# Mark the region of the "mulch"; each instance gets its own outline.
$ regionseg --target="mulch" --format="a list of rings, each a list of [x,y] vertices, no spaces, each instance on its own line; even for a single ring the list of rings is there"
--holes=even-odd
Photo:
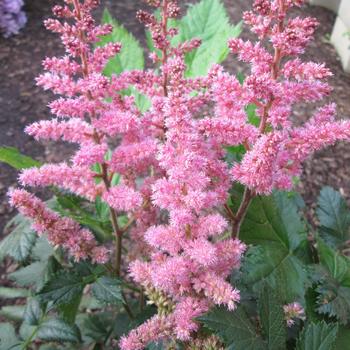
[[[8,39],[0,38],[0,145],[14,146],[24,153],[32,156],[42,161],[60,161],[70,154],[72,148],[63,143],[55,144],[49,143],[39,144],[23,132],[25,126],[29,123],[50,117],[47,106],[52,97],[50,93],[44,92],[35,85],[35,78],[41,71],[41,61],[47,56],[60,55],[63,51],[57,36],[50,33],[42,25],[43,20],[51,16],[50,8],[59,1],[47,0],[26,1],[26,12],[28,16],[28,23],[19,35]],[[307,203],[312,206],[315,201],[320,188],[324,185],[329,185],[341,190],[348,199],[350,198],[350,184],[349,180],[350,168],[350,144],[341,143],[318,153],[306,163],[299,187]],[[334,14],[324,8],[306,6],[301,10],[295,11],[303,16],[308,15],[316,17],[321,24],[316,34],[316,38],[307,51],[304,59],[320,62],[326,62],[327,66],[331,68],[334,74],[330,81],[334,89],[329,99],[337,103],[340,118],[350,118],[350,76],[343,72],[339,59],[334,49],[329,42],[329,38],[335,18]],[[138,22],[135,17],[136,11],[140,6],[141,0],[104,0],[102,5],[109,8],[112,14],[145,45],[145,39],[143,27]],[[0,163],[0,233],[6,222],[14,213],[7,203],[6,193],[8,187],[16,185],[17,173],[12,168]],[[226,5],[233,23],[239,22],[243,11],[249,9],[252,0],[226,0]],[[306,121],[311,115],[314,110],[315,105],[299,105],[295,112],[295,117],[298,122]],[[246,67],[230,56],[225,65],[231,72],[246,71]],[[245,29],[243,36],[251,38]],[[97,18],[101,17],[101,11],[96,13]]]

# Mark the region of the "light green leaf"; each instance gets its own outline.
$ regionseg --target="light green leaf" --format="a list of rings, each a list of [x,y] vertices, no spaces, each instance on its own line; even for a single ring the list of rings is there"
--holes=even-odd
[[[25,289],[15,288],[0,287],[0,298],[9,299],[25,298],[29,296],[29,291]]]
[[[47,262],[43,262],[39,261],[31,264],[14,272],[10,274],[9,273],[9,278],[15,281],[18,285],[22,286],[37,285],[42,282],[43,279],[47,270]]]
[[[16,148],[10,147],[0,147],[0,162],[3,162],[7,164],[16,169],[22,169],[34,167],[37,167],[41,165],[40,162],[37,161],[28,156],[22,155]]]
[[[23,305],[11,305],[7,306],[3,306],[0,311],[0,315],[10,320],[17,321],[19,321],[23,319],[24,312],[25,310],[25,306]]]
[[[313,323],[306,325],[301,334],[297,342],[296,350],[331,350],[334,348],[336,337],[338,330],[338,324],[328,324],[324,322],[319,323]]]
[[[110,304],[114,304],[119,303],[124,301],[122,294],[121,281],[118,279],[105,276],[101,276],[103,277],[98,278],[92,286],[92,292],[96,299],[104,303]]]
[[[121,51],[113,58],[109,61],[105,68],[104,73],[106,76],[110,76],[113,74],[119,74],[125,71],[134,70],[144,70],[144,56],[143,51],[140,45],[133,35],[131,34],[121,25],[113,18],[106,8],[103,13],[102,22],[104,24],[109,24],[113,26],[113,32],[110,34],[102,37],[98,45],[102,46],[110,42],[121,43],[122,47]]]
[[[250,321],[242,307],[240,305],[235,311],[231,312],[228,311],[223,308],[216,308],[205,315],[198,318],[203,324],[221,338],[230,349],[239,350],[248,350],[246,349],[262,350],[266,349],[266,344],[256,332],[256,328]]]
[[[17,337],[15,331],[15,329],[13,325],[9,323],[0,323],[0,349],[7,350],[16,350],[20,349],[19,345],[20,341]]]
[[[341,194],[330,187],[324,187],[321,191],[318,201],[317,213],[320,223],[320,233],[323,239],[335,247],[341,244],[345,241],[349,239],[350,219],[350,211],[345,200],[341,195]]]
[[[283,310],[282,305],[275,291],[266,284],[265,284],[261,291],[258,305],[260,318],[265,337],[267,340],[269,350],[284,350],[286,347],[286,339],[287,335],[286,330],[286,324]]]
[[[0,246],[0,263],[7,254],[16,260],[16,261],[20,262],[24,261],[28,257],[35,242],[37,237],[36,233],[31,229],[31,222],[20,214],[18,214],[7,224],[6,229],[10,230],[9,234],[1,241]]]
[[[228,16],[224,6],[220,0],[203,0],[198,3],[190,7],[185,16],[178,22],[179,32],[180,32],[178,40],[181,42],[195,38],[202,39],[202,45],[197,49],[187,54],[185,58],[187,66],[187,76],[192,77],[205,75],[212,64],[217,63],[221,63],[226,57],[228,53],[228,48],[227,41],[229,38],[236,37],[240,34],[241,30],[240,24],[234,27],[230,25]]]
[[[57,318],[55,319],[49,319],[42,323],[39,328],[37,335],[39,339],[46,341],[68,342],[79,343],[81,338],[79,329],[74,325],[73,326],[68,324],[62,320]]]

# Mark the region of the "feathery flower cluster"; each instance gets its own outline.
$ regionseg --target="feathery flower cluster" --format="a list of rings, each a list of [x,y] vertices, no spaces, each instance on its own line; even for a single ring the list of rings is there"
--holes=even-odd
[[[108,252],[106,248],[98,246],[93,234],[87,229],[81,229],[78,224],[71,219],[66,217],[61,217],[50,209],[38,198],[26,191],[17,189],[9,191],[10,200],[11,204],[17,207],[22,214],[33,220],[33,229],[40,234],[47,233],[48,241],[54,246],[67,248],[72,256],[77,260],[90,258],[97,263],[105,263],[108,259]]]
[[[323,80],[332,74],[324,65],[311,62],[303,62],[296,56],[303,53],[317,25],[317,21],[312,18],[287,18],[287,10],[293,6],[300,6],[304,1],[278,0],[269,1],[255,0],[253,11],[244,13],[244,20],[259,37],[261,41],[255,44],[241,39],[233,39],[228,42],[232,52],[238,54],[239,59],[251,64],[251,74],[247,76],[242,86],[236,82],[234,91],[236,97],[229,114],[232,117],[240,108],[252,104],[257,105],[257,114],[260,119],[260,125],[246,135],[256,136],[255,142],[246,142],[246,153],[241,163],[233,166],[231,174],[234,180],[240,182],[257,194],[269,194],[274,189],[291,190],[293,176],[300,175],[302,162],[314,152],[339,140],[350,140],[350,121],[334,121],[335,105],[328,105],[319,109],[311,120],[300,128],[292,125],[292,106],[298,103],[321,101],[331,90],[330,86]],[[271,41],[274,54],[264,48],[260,42]],[[232,101],[232,91],[221,98]],[[214,92],[221,91],[220,86],[214,85]],[[228,113],[224,108],[221,113]]]
[[[0,30],[5,38],[15,34],[18,34],[20,29],[23,28],[27,20],[26,16],[22,8],[24,4],[22,0],[0,0]]]
[[[38,84],[62,96],[50,104],[51,111],[58,118],[32,124],[25,130],[38,140],[63,140],[79,144],[79,149],[69,161],[25,170],[19,175],[23,186],[55,186],[72,192],[92,202],[99,198],[109,205],[117,246],[116,252],[118,263],[116,271],[120,275],[122,234],[128,229],[130,241],[128,246],[129,276],[143,287],[150,302],[157,306],[159,313],[122,338],[119,344],[122,350],[143,350],[148,343],[162,339],[180,340],[190,346],[200,326],[195,319],[215,305],[222,305],[233,311],[240,299],[240,294],[227,280],[232,270],[238,268],[246,246],[236,238],[225,238],[232,219],[232,233],[236,232],[253,195],[270,193],[274,189],[291,189],[293,176],[300,175],[302,162],[315,151],[338,140],[350,140],[350,121],[335,121],[335,105],[321,107],[310,120],[301,127],[294,127],[292,110],[295,103],[319,101],[331,91],[324,79],[332,73],[323,65],[310,62],[304,63],[298,58],[311,38],[317,24],[314,19],[286,18],[288,8],[302,5],[303,0],[255,0],[253,11],[245,13],[244,20],[260,38],[258,44],[236,39],[229,40],[229,48],[240,60],[250,63],[251,71],[242,84],[219,65],[214,65],[206,77],[186,78],[185,54],[202,44],[197,38],[172,47],[171,38],[177,35],[178,30],[169,26],[169,20],[178,16],[180,11],[176,0],[146,0],[148,4],[159,10],[160,17],[141,10],[137,16],[149,29],[157,52],[151,54],[152,60],[161,67],[152,71],[129,71],[110,78],[103,76],[102,71],[107,61],[122,49],[120,45],[113,43],[93,49],[92,45],[111,30],[109,25],[96,26],[90,12],[98,4],[98,0],[65,0],[65,6],[54,6],[54,13],[69,22],[50,19],[45,24],[49,29],[60,34],[67,53],[63,58],[47,58],[44,62],[45,73],[38,78]],[[23,190],[12,192],[12,203],[33,220],[40,232],[47,231],[49,240],[66,248],[76,259],[89,258],[101,262],[106,260],[105,250],[96,243],[91,234],[70,219],[66,221],[47,209],[44,204]],[[223,214],[229,191],[235,180],[246,186],[246,194],[237,213],[228,212],[227,219]],[[119,93],[131,86],[149,98],[151,107],[143,114],[136,106],[134,97]],[[231,167],[225,161],[225,146],[244,145],[244,158]],[[256,105],[259,126],[249,120],[246,111],[249,105]],[[117,215],[126,212],[130,219],[126,227],[118,227]],[[62,221],[64,241],[59,240],[59,225]],[[112,179],[118,172],[121,182],[114,186]],[[270,42],[273,50],[263,48],[265,42]],[[110,153],[108,145],[118,143]],[[297,309],[288,308],[287,313]]]
[[[289,327],[293,326],[295,323],[295,319],[305,320],[305,312],[302,306],[297,302],[294,302],[283,306],[283,308],[287,325]]]

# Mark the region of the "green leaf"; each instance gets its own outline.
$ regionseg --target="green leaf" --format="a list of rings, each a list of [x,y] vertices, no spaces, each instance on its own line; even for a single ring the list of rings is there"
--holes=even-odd
[[[254,284],[257,289],[263,280],[277,290],[283,302],[290,302],[298,298],[303,298],[307,279],[306,269],[303,263],[296,255],[296,249],[304,236],[300,233],[301,226],[292,224],[293,216],[289,212],[290,208],[286,207],[288,210],[278,207],[273,196],[269,197],[262,197],[258,196],[253,199],[241,227],[240,237],[245,243],[254,245],[247,252],[242,268],[245,282],[249,284]],[[240,202],[240,194],[236,191],[232,200],[235,206]],[[238,209],[234,207],[235,212]]]
[[[205,326],[211,330],[223,340],[228,347],[235,350],[245,350],[249,349],[260,350],[266,349],[266,345],[260,336],[256,331],[256,327],[250,321],[242,307],[240,305],[235,311],[231,312],[228,311],[223,308],[216,308],[205,315],[198,318]]]
[[[265,284],[261,292],[258,304],[259,310],[260,319],[265,337],[267,340],[269,350],[284,350],[286,347],[286,324],[283,310],[281,302],[278,297],[274,290]]]
[[[47,271],[47,262],[43,262],[39,261],[31,264],[14,272],[10,274],[9,273],[9,278],[15,281],[18,285],[22,286],[39,285],[41,284],[44,278]]]
[[[345,350],[349,347],[350,341],[350,328],[348,327],[339,327],[336,342],[334,349],[335,350]]]
[[[25,298],[29,296],[29,291],[25,289],[14,288],[0,287],[0,298],[9,299]]]
[[[77,297],[81,295],[86,284],[82,276],[77,275],[66,271],[62,271],[62,272],[54,276],[49,280],[48,280],[44,286],[38,294],[41,301],[46,302],[52,302],[55,306],[62,305],[67,305],[73,302]]]
[[[0,147],[0,162],[3,162],[7,164],[16,169],[22,169],[34,167],[37,167],[41,165],[41,163],[35,160],[28,156],[22,155],[16,148],[10,147]]]
[[[84,319],[82,330],[83,328],[84,335],[98,342],[103,341],[108,337],[112,329],[113,325],[113,318],[110,313],[104,312],[106,313],[102,313],[89,315]]]
[[[61,316],[63,320],[69,324],[74,324],[79,308],[82,297],[82,294],[78,294],[70,303],[61,305],[59,308],[60,312],[60,316]]]
[[[335,247],[342,244],[345,241],[349,239],[350,219],[350,211],[345,200],[341,195],[341,194],[330,187],[324,187],[321,191],[318,201],[317,215],[320,222],[320,234],[327,242],[332,244]]]
[[[338,324],[328,324],[324,322],[319,323],[313,323],[309,324],[303,329],[297,342],[296,350],[330,350],[334,348],[336,337],[338,330]]]
[[[15,331],[15,329],[13,325],[9,323],[0,323],[0,349],[7,350],[12,350],[19,349],[20,341],[17,337]]]
[[[104,73],[107,77],[113,74],[119,74],[125,71],[134,70],[144,70],[144,56],[143,51],[140,45],[133,35],[131,34],[113,18],[106,8],[103,13],[102,22],[104,24],[109,24],[113,26],[113,32],[110,34],[102,37],[98,45],[103,46],[110,42],[121,43],[122,47],[121,51],[113,58],[109,61],[105,68]]]
[[[92,292],[95,297],[100,301],[104,303],[111,304],[116,304],[125,301],[122,294],[122,290],[121,286],[122,282],[120,279],[108,277],[103,275],[102,277],[98,278],[92,286]]]
[[[327,269],[331,276],[341,284],[346,287],[350,287],[350,260],[346,257],[342,255],[339,251],[335,251],[324,242],[320,239],[317,239],[317,245],[318,251],[321,264]]]
[[[187,65],[187,76],[192,77],[205,75],[213,63],[220,63],[226,58],[228,51],[227,40],[233,37],[237,37],[241,31],[241,24],[234,27],[229,24],[229,18],[224,6],[220,0],[203,0],[189,8],[186,15],[178,22],[179,32],[179,38],[174,39],[183,42],[195,38],[201,39],[203,44],[197,49],[185,55],[185,61]]]
[[[37,236],[35,232],[31,229],[31,221],[27,219],[20,214],[18,214],[7,224],[5,229],[10,229],[9,234],[1,241],[0,246],[0,263],[6,255],[10,256],[20,263],[27,259],[36,240]]]
[[[42,309],[40,303],[37,298],[29,298],[27,302],[23,317],[25,323],[29,325],[35,326],[38,325],[41,318],[43,314]]]
[[[25,310],[25,306],[23,305],[11,305],[7,306],[3,306],[0,311],[0,315],[7,319],[15,321],[19,321],[23,319],[24,312]]]
[[[42,340],[47,341],[68,342],[79,343],[81,338],[79,329],[74,325],[70,325],[60,319],[54,318],[56,319],[49,319],[42,323],[38,330],[37,336]]]

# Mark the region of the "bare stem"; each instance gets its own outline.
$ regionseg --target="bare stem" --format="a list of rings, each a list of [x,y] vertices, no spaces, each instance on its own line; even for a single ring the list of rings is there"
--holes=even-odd
[[[243,197],[239,208],[236,214],[233,219],[232,230],[231,236],[239,238],[240,230],[242,221],[244,220],[246,214],[252,199],[253,199],[254,195],[250,189],[246,187],[244,191]]]

